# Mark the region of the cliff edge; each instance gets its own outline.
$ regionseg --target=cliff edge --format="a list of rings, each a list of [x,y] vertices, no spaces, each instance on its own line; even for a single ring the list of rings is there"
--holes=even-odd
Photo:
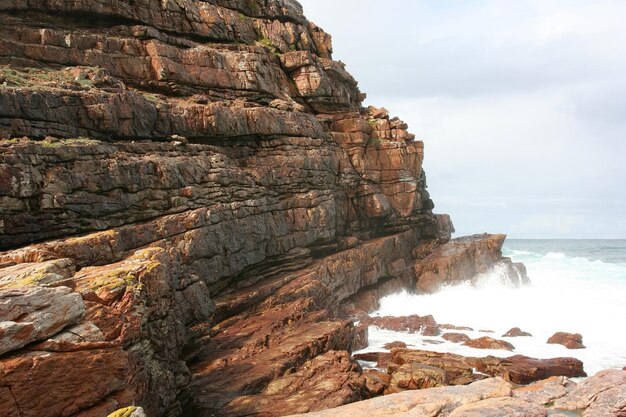
[[[465,265],[455,270],[483,269],[501,260],[502,238],[484,235],[449,243],[452,225],[448,216],[433,214],[423,169],[423,144],[407,131],[407,125],[381,108],[362,108],[363,95],[342,63],[332,60],[331,37],[304,17],[301,6],[295,0],[5,0],[0,3],[0,251],[0,415],[8,417],[104,416],[122,407],[141,405],[148,416],[273,416],[320,410],[364,399],[369,395],[360,367],[349,355],[358,336],[351,319],[371,307],[357,306],[356,300],[380,296],[401,288],[434,287],[439,268],[433,256],[449,244]],[[441,282],[472,277],[446,274]],[[441,261],[453,272],[455,260]]]

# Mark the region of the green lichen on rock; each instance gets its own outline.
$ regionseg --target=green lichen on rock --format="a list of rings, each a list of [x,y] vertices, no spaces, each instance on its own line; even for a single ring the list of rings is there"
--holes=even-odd
[[[123,408],[116,411],[108,415],[107,417],[129,417],[136,411],[137,411],[138,407],[134,406],[128,406],[130,407]]]

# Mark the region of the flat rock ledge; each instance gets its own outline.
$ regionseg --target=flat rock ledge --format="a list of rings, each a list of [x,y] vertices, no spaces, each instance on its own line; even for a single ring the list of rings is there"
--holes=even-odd
[[[312,417],[334,417],[338,416],[365,417],[390,416],[397,417],[410,417],[449,415],[450,411],[471,404],[479,404],[485,400],[497,398],[510,398],[512,385],[500,378],[491,378],[465,386],[454,386],[433,388],[424,390],[408,391],[375,398],[323,411],[293,415],[289,417],[303,416]],[[530,408],[533,404],[527,403]]]
[[[499,377],[485,379],[468,385],[439,387],[420,390],[405,391],[346,405],[332,409],[302,414],[295,414],[287,417],[338,417],[342,416],[359,417],[497,417],[535,417],[573,415],[585,417],[622,417],[626,415],[626,370],[609,369],[601,371],[578,384],[563,377],[554,377],[523,387],[516,386]]]

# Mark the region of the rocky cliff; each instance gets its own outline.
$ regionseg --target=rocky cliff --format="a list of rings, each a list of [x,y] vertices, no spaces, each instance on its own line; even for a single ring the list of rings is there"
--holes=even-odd
[[[451,276],[451,271],[480,271],[501,260],[501,238],[480,235],[454,244],[451,252],[441,246],[449,240],[452,226],[447,215],[433,215],[423,170],[423,144],[408,133],[406,124],[381,109],[361,106],[364,96],[342,63],[332,60],[331,37],[304,17],[301,6],[294,0],[3,0],[0,5],[0,246],[0,342],[0,416],[103,416],[123,406],[142,405],[148,416],[275,416],[328,408],[367,398],[366,379],[349,354],[360,337],[350,319],[372,307],[380,296],[403,287],[430,286],[470,276]],[[439,262],[438,250],[451,255]],[[453,267],[455,257],[463,260],[463,266]]]

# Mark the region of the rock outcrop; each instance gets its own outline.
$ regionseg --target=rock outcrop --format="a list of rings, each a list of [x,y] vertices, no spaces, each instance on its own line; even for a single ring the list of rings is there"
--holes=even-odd
[[[467,237],[457,238],[436,247],[433,251],[427,250],[427,255],[414,264],[415,272],[417,278],[417,289],[423,292],[436,292],[442,285],[453,285],[467,281],[476,282],[480,280],[483,274],[492,271],[514,285],[520,285],[528,282],[524,264],[514,263],[508,258],[503,258],[501,250],[506,235],[475,235]],[[430,249],[427,244],[423,244],[415,250],[417,257],[423,256],[424,252],[423,247]]]
[[[368,397],[372,383],[348,353],[365,342],[367,328],[355,329],[352,319],[375,306],[379,297],[402,288],[419,288],[464,280],[501,263],[515,270],[499,253],[504,236],[480,236],[448,242],[453,229],[449,216],[433,214],[422,164],[425,150],[403,122],[383,109],[361,106],[365,97],[342,63],[333,60],[330,36],[304,17],[301,6],[294,0],[207,0],[147,1],[8,0],[0,3],[0,251],[0,416],[87,417],[140,412],[126,407],[141,406],[147,416],[282,415],[332,407]],[[425,385],[412,379],[406,386]]]
[[[502,358],[492,356],[482,357],[468,357],[455,354],[411,349],[395,348],[388,352],[379,352],[359,353],[354,355],[355,359],[375,363],[377,368],[390,374],[393,381],[393,374],[401,367],[407,364],[412,364],[437,368],[443,372],[442,385],[462,385],[484,378],[484,375],[497,376],[516,384],[528,384],[554,376],[579,377],[587,376],[583,368],[583,362],[574,358],[537,359],[519,355]]]

